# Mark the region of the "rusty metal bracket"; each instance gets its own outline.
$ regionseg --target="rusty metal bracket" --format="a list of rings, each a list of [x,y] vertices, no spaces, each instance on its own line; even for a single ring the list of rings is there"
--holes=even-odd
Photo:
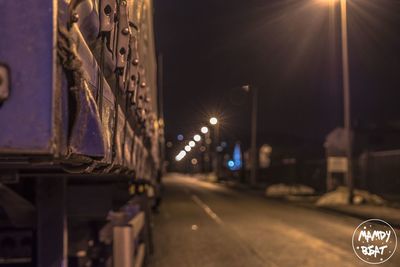
[[[130,38],[130,59],[131,64],[129,64],[129,83],[128,90],[131,94],[131,103],[132,105],[136,105],[136,100],[137,96],[139,75],[138,74],[139,57],[138,48],[138,43],[137,38],[135,34],[132,34]]]
[[[99,13],[100,19],[100,31],[103,32],[111,32],[114,26],[114,22],[116,11],[116,1],[114,0],[101,0],[100,3],[100,9]]]
[[[121,68],[122,69],[126,67],[129,49],[129,43],[131,32],[128,21],[128,9],[126,0],[122,0],[119,5],[118,14],[118,19],[119,17],[118,23],[117,46],[117,68]]]
[[[9,96],[10,90],[10,75],[8,67],[2,64],[0,64],[0,103],[4,102]]]

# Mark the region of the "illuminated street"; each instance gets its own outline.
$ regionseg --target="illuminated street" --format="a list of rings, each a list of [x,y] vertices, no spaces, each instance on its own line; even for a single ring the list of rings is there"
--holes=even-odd
[[[306,208],[273,200],[269,200],[256,193],[244,193],[218,185],[205,182],[179,174],[175,174],[165,177],[165,198],[159,214],[155,215],[155,241],[158,245],[150,266],[230,266],[363,266],[368,266],[356,257],[351,246],[351,238],[354,230],[361,221],[355,218],[333,213]],[[396,253],[384,266],[400,266],[400,254]]]

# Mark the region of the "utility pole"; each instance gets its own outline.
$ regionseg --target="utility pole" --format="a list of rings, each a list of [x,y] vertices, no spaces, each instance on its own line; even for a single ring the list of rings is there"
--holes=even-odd
[[[251,163],[250,178],[250,184],[252,187],[256,185],[257,181],[258,160],[257,145],[257,126],[258,104],[258,91],[257,87],[251,87],[250,85],[246,85],[242,87],[242,88],[251,95],[251,138],[250,159]]]
[[[349,67],[348,42],[347,21],[347,0],[341,0],[341,24],[342,46],[342,72],[343,80],[344,114],[344,126],[346,134],[347,150],[346,148],[347,166],[347,176],[346,178],[349,190],[349,202],[351,205],[353,201],[354,189],[354,182],[352,166],[352,147],[351,124],[351,103],[350,90]]]
[[[256,87],[252,87],[250,93],[252,93],[252,106],[251,133],[251,158],[252,156],[251,165],[252,163],[251,170],[251,178],[250,182],[251,186],[255,186],[257,182],[258,157],[257,154],[257,123],[258,101],[258,91]]]
[[[207,160],[205,163],[206,165],[206,172],[211,172],[212,170],[212,157],[210,149],[210,143],[211,139],[210,134],[210,129],[205,135],[205,144],[206,150],[205,152]]]
[[[215,125],[215,146],[214,144],[215,160],[216,164],[215,166],[215,170],[217,178],[218,180],[220,177],[220,173],[221,175],[220,168],[221,163],[220,156],[220,152],[218,151],[220,144],[220,123],[219,123]]]

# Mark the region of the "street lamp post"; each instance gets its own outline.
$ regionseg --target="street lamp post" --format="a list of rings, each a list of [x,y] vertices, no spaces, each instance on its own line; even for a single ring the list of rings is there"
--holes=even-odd
[[[251,140],[250,159],[251,163],[250,178],[250,184],[251,186],[255,186],[257,182],[258,159],[257,146],[257,128],[258,98],[258,91],[257,87],[250,87],[250,85],[246,85],[242,87],[244,90],[252,95],[251,100],[251,105],[252,109],[251,114]]]
[[[213,147],[213,163],[212,161],[213,168],[213,172],[214,170],[218,181],[220,173],[220,164],[219,153],[217,150],[220,140],[220,128],[218,119],[216,117],[212,117],[209,121],[212,126],[214,126],[214,130]]]
[[[209,163],[211,156],[210,158],[209,146],[210,132],[208,127],[204,126],[200,128],[203,135],[204,133],[203,145],[205,149],[202,152],[202,162],[203,172],[205,173],[209,171],[210,170]]]
[[[352,147],[351,124],[351,102],[350,91],[349,68],[348,38],[347,26],[348,28],[347,17],[347,0],[340,0],[341,10],[341,19],[342,53],[342,69],[343,89],[344,111],[344,126],[346,134],[347,150],[346,148],[347,165],[347,169],[346,178],[349,189],[349,201],[351,204],[353,200],[354,186],[354,182],[352,164]]]

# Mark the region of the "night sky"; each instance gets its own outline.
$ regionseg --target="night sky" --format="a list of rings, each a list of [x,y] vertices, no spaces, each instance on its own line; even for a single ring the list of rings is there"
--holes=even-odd
[[[164,61],[164,103],[167,135],[170,139],[178,133],[191,134],[212,114],[222,118],[223,135],[228,141],[241,140],[245,144],[249,134],[249,97],[237,88],[248,83],[259,88],[259,143],[290,142],[312,143],[322,147],[325,136],[336,127],[343,125],[341,73],[340,26],[340,12],[338,5],[334,11],[322,0],[232,0],[228,1],[216,0],[189,1],[167,0],[155,0],[155,28],[158,53],[162,53]],[[350,67],[353,126],[357,129],[380,127],[400,128],[400,0],[349,0],[348,12]]]

